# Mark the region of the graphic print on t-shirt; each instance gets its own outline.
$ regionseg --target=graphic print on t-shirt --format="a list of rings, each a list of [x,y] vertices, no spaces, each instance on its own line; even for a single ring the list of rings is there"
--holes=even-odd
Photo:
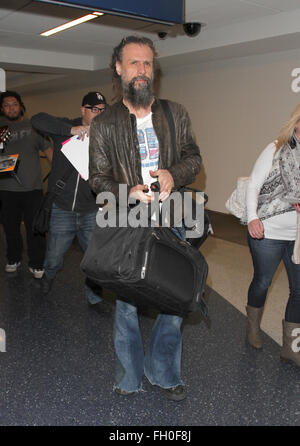
[[[147,150],[145,140],[145,136],[143,130],[138,130],[137,135],[138,133],[138,138],[140,150],[141,161],[143,162],[147,157]]]
[[[148,143],[149,155],[149,159],[152,160],[156,160],[157,163],[158,161],[158,157],[159,153],[158,148],[158,141],[155,133],[153,128],[147,128],[146,131],[147,139]]]
[[[152,182],[156,181],[156,178],[151,177],[149,172],[150,170],[155,171],[158,169],[159,161],[159,146],[157,137],[152,125],[151,113],[148,116],[142,119],[137,119],[137,132],[139,144],[142,169],[143,182],[149,186]]]

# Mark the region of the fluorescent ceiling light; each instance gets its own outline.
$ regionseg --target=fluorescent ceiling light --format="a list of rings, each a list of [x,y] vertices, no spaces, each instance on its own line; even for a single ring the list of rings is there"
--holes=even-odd
[[[44,36],[50,36],[61,31],[65,30],[78,25],[80,24],[96,18],[104,14],[105,13],[98,12],[94,12],[92,13],[84,16],[54,28],[44,32],[39,35]]]

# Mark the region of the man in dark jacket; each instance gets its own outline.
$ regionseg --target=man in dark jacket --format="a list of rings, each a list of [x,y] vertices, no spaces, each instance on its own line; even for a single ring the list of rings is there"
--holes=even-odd
[[[166,199],[174,189],[193,182],[200,169],[201,157],[192,135],[190,119],[183,106],[169,101],[175,123],[176,133],[176,146],[179,162],[174,164],[170,130],[159,100],[154,97],[152,90],[155,51],[152,40],[131,36],[123,40],[114,50],[111,67],[114,73],[114,77],[123,97],[121,101],[113,105],[102,115],[93,120],[90,131],[90,142],[89,181],[92,188],[97,194],[106,191],[113,192],[118,200],[119,184],[126,184],[129,197],[149,204],[153,197],[149,191],[151,183],[158,180],[160,184],[160,200]],[[121,395],[133,394],[141,390],[143,373],[151,384],[159,386],[166,397],[178,401],[185,399],[185,391],[181,377],[181,317],[172,315],[160,314],[155,323],[145,357],[138,320],[137,309],[134,305],[124,302],[118,298],[116,306],[114,342],[117,359],[114,390]]]
[[[46,295],[50,291],[55,275],[62,266],[64,257],[76,234],[81,247],[85,251],[89,240],[96,223],[96,215],[98,208],[95,201],[95,195],[92,191],[87,181],[84,180],[61,151],[62,143],[72,136],[78,135],[78,138],[82,139],[89,134],[89,129],[92,119],[103,112],[106,106],[105,96],[98,92],[90,92],[82,99],[81,118],[72,119],[57,117],[44,113],[39,113],[32,117],[31,122],[36,129],[52,138],[54,146],[54,151],[50,176],[48,182],[48,190],[53,190],[58,184],[61,190],[52,207],[45,263],[45,274],[43,282],[43,290]],[[93,284],[86,282],[85,289],[87,300],[97,311],[105,305],[98,305],[102,300],[102,289],[94,289]],[[66,179],[63,183],[62,178]]]

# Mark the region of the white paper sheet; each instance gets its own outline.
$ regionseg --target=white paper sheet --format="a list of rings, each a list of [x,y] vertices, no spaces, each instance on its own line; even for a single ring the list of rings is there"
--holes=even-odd
[[[68,159],[75,168],[77,170],[84,180],[88,180],[89,174],[88,165],[89,167],[89,138],[86,136],[83,141],[79,139],[77,135],[76,135],[64,142],[61,149],[63,153]]]

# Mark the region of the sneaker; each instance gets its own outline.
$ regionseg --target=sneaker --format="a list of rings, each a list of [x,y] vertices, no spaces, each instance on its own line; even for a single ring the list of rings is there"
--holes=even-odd
[[[162,393],[169,399],[175,401],[180,401],[185,399],[186,397],[184,386],[180,385],[177,385],[177,386],[170,388],[161,388]]]
[[[5,271],[9,273],[16,272],[18,267],[21,265],[21,262],[16,262],[14,263],[8,262],[5,267]]]
[[[34,278],[39,279],[41,279],[42,278],[44,273],[44,269],[42,268],[33,268],[29,267],[29,271],[33,274]]]

